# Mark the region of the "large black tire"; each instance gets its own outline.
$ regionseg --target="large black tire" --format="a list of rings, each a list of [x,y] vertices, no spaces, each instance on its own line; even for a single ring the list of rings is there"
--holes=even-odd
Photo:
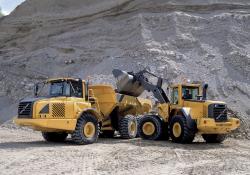
[[[49,142],[61,142],[65,141],[68,135],[67,133],[63,132],[42,132],[42,135],[45,140]]]
[[[99,125],[98,121],[94,115],[87,113],[85,113],[78,119],[75,130],[72,134],[72,140],[76,143],[81,145],[86,144],[91,144],[97,141],[99,134]]]
[[[114,136],[114,132],[116,131],[112,130],[102,130],[104,131],[100,131],[99,137],[102,138],[113,138]]]
[[[121,118],[119,122],[119,132],[122,138],[127,139],[131,139],[136,137],[137,131],[137,122],[136,117],[135,117],[132,115],[126,115],[126,116]]]
[[[226,139],[226,135],[224,134],[202,134],[203,139],[208,143],[221,143]]]
[[[175,116],[171,119],[169,127],[170,132],[170,136],[173,142],[178,143],[192,143],[193,139],[194,141],[195,133],[195,128],[190,128],[187,126],[187,122],[185,118],[186,117],[180,116]],[[178,130],[179,132],[175,131]],[[180,129],[177,129],[178,128]]]
[[[139,133],[141,137],[141,138],[151,140],[159,140],[161,138],[162,132],[162,124],[160,119],[156,116],[152,115],[147,115],[149,116],[144,116],[140,121],[139,129]]]

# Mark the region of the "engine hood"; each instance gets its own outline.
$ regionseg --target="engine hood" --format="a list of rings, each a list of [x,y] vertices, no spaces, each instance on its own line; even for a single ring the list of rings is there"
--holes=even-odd
[[[216,101],[210,100],[206,100],[205,103],[207,106],[211,104],[225,104],[226,106],[226,103],[222,101]]]

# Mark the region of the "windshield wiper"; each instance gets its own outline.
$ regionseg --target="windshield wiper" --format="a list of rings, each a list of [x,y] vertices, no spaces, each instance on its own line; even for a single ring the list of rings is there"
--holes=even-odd
[[[75,95],[76,95],[76,91],[73,86],[71,82],[69,82],[74,94]]]

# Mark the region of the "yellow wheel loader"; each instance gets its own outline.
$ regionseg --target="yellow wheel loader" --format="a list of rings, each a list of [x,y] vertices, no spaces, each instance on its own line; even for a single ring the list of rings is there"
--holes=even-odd
[[[96,142],[99,136],[112,137],[115,131],[119,131],[122,138],[130,139],[135,137],[137,133],[137,120],[135,116],[147,113],[151,110],[152,105],[150,100],[139,98],[132,96],[116,93],[112,86],[108,85],[91,85],[83,80],[71,78],[60,78],[56,79],[50,79],[44,82],[36,84],[34,89],[35,97],[21,100],[18,107],[18,116],[13,120],[17,125],[30,127],[37,131],[41,131],[43,136],[46,141],[60,142],[65,140],[69,134],[71,134],[72,140],[78,144],[90,144]]]
[[[225,102],[208,100],[206,93],[208,86],[207,84],[197,83],[186,83],[171,85],[169,88],[171,96],[170,101],[162,88],[163,78],[157,76],[146,70],[143,70],[136,73],[123,71],[122,70],[114,69],[113,73],[117,80],[118,92],[135,96],[136,97],[140,95],[145,90],[152,92],[155,98],[157,99],[155,113],[150,113],[141,118],[139,125],[139,134],[144,139],[156,140],[161,139],[168,139],[170,135],[173,142],[182,143],[190,143],[193,141],[196,134],[201,134],[205,141],[211,143],[221,143],[225,139],[227,134],[239,127],[240,123],[239,119],[230,117],[227,113],[227,106]],[[157,77],[157,84],[150,82],[147,75]]]

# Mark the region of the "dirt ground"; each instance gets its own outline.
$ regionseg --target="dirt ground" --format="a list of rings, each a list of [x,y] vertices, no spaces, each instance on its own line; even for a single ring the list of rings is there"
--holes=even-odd
[[[112,139],[99,139],[97,143],[90,145],[81,146],[73,144],[69,139],[64,143],[48,143],[43,140],[40,133],[28,130],[4,127],[0,127],[0,171],[2,175],[9,174],[63,174],[131,174],[184,174],[250,174],[250,140],[240,140],[229,138],[222,144],[206,144],[199,138],[195,140],[195,143],[187,145],[175,144],[168,141],[147,141],[139,139],[128,140],[124,140],[116,138]]]

